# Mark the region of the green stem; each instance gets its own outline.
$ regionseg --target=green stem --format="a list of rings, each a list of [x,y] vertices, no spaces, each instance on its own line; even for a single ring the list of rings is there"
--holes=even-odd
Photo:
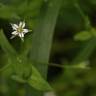
[[[84,21],[85,25],[86,30],[87,29],[91,28],[90,21],[88,17],[89,16],[86,16],[78,3],[77,0],[76,0],[74,4],[77,9],[79,12]]]
[[[54,34],[54,30],[56,23],[57,18],[59,14],[59,10],[61,6],[62,2],[62,0],[49,0],[51,1],[47,3],[49,3],[47,7],[48,7],[47,9],[43,9],[43,11],[42,11],[38,22],[39,22],[33,35],[32,43],[32,47],[31,54],[30,56],[31,60],[39,62],[43,62],[48,63],[50,54],[51,47],[53,35]],[[48,65],[42,65],[38,63],[39,64],[35,64],[35,65],[40,72],[43,77],[46,78],[47,76],[47,71]],[[40,92],[36,90],[35,90],[30,93],[34,96],[42,96],[43,94],[43,92]],[[27,96],[29,96],[28,93]]]

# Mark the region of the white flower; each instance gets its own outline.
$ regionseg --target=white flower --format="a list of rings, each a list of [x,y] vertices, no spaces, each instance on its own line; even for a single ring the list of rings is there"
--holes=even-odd
[[[12,27],[14,31],[10,34],[12,34],[11,40],[12,39],[16,36],[19,36],[23,42],[24,40],[24,35],[30,31],[28,29],[24,29],[25,25],[25,22],[20,22],[19,25],[15,24],[11,24]]]

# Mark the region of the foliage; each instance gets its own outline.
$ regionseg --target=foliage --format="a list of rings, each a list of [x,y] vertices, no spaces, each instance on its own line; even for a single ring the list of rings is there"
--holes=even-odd
[[[43,96],[43,93],[47,91],[55,91],[58,96],[94,96],[96,95],[95,88],[96,80],[95,75],[96,71],[95,64],[96,60],[95,59],[96,55],[94,54],[96,46],[96,32],[95,23],[96,1],[94,0],[39,0],[0,0],[0,13],[1,11],[0,18],[0,59],[0,95],[13,96]],[[33,30],[24,36],[24,43],[17,37],[13,39],[10,39],[12,31],[11,23],[17,23],[21,21],[25,21],[28,29]],[[62,70],[61,74],[57,75],[55,72],[54,68],[58,68],[58,67]],[[51,78],[55,73],[56,77],[51,82]],[[52,67],[51,71],[48,71],[48,67]],[[48,79],[50,84],[46,81],[48,72]]]

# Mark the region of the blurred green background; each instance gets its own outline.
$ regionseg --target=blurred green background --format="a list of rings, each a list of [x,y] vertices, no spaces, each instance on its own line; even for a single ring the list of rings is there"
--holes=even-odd
[[[96,0],[61,0],[61,1],[57,0],[56,1],[56,5],[58,5],[62,1],[62,2],[59,7],[60,7],[60,9],[57,13],[56,24],[51,22],[48,23],[49,20],[54,15],[56,10],[54,6],[54,5],[50,2],[55,0],[0,0],[0,29],[3,29],[5,35],[8,40],[8,41],[17,52],[21,54],[24,53],[23,55],[30,50],[30,46],[35,46],[32,42],[32,37],[35,33],[36,27],[38,25],[39,21],[40,18],[45,19],[42,17],[46,14],[43,13],[46,12],[47,7],[53,6],[54,11],[50,12],[49,16],[50,18],[44,22],[47,27],[47,23],[51,26],[55,25],[54,30],[54,34],[52,37],[51,48],[50,52],[47,52],[50,54],[49,59],[48,65],[47,79],[49,83],[53,88],[55,93],[56,93],[56,96],[96,96],[96,64],[95,66],[96,60],[96,53],[95,55],[96,49],[96,28],[95,30],[96,22]],[[0,96],[40,96],[38,95],[37,95],[26,93],[27,88],[32,89],[27,86],[20,83],[17,87],[17,82],[8,78],[6,80],[6,75],[4,74],[10,74],[10,71],[6,72],[6,71],[0,73]],[[27,21],[26,22],[26,27],[32,30],[32,33],[29,33],[25,35],[25,41],[23,44],[19,37],[17,37],[13,39],[10,39],[12,30],[10,23],[17,23],[23,20]],[[9,52],[6,56],[6,51],[2,48],[3,42],[4,41],[0,41],[0,68],[3,68],[9,61],[8,56]],[[48,31],[52,30],[46,27],[44,30]],[[39,56],[43,57],[42,52]],[[43,25],[42,21],[41,19],[40,24]],[[46,46],[43,51],[46,52]],[[27,55],[27,58],[30,54],[30,51]],[[16,90],[13,90],[13,89],[15,85]],[[45,40],[46,45],[47,44],[47,40]],[[45,71],[42,71],[41,74],[44,73]],[[41,64],[43,67],[44,65],[45,64]],[[37,29],[41,31],[43,30],[39,29]],[[45,60],[44,58],[44,62],[46,64]],[[40,65],[36,66],[40,67]],[[38,44],[37,47],[39,47]],[[41,62],[42,63],[43,59]]]

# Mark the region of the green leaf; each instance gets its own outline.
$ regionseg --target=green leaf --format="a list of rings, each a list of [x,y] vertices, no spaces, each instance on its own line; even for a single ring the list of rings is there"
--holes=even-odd
[[[89,61],[82,61],[84,62],[79,62],[79,64],[75,64],[71,66],[75,68],[85,69],[89,69],[91,68],[87,65],[89,65]]]
[[[96,37],[96,29],[95,28],[91,28],[91,32],[92,36]]]
[[[17,54],[13,47],[11,45],[8,41],[3,32],[3,30],[0,30],[0,44],[2,48],[8,55],[13,56],[11,55],[15,56]]]
[[[75,40],[82,40],[80,41],[87,40],[88,40],[93,36],[89,33],[91,32],[83,31],[81,32],[76,34],[74,37]]]
[[[25,80],[17,75],[14,75],[13,74],[12,79],[17,81],[21,83],[26,83],[26,80]]]
[[[13,7],[1,4],[0,3],[1,7],[0,5],[0,12],[3,14],[0,14],[0,18],[9,19],[16,15],[16,14],[13,9],[15,9]]]
[[[74,57],[74,61],[73,59],[72,64],[74,64],[84,61],[88,60],[94,50],[95,50],[96,46],[96,38],[92,38],[92,39],[85,43],[84,46],[82,46],[81,50],[78,51],[80,51],[77,55],[75,59]]]
[[[38,90],[44,91],[48,91],[52,90],[52,89],[48,83],[48,82],[44,80],[40,74],[35,67],[32,66],[32,74],[30,78],[29,78],[27,82],[29,83],[29,85]]]
[[[2,74],[2,76],[8,78],[12,75],[13,71],[11,64],[8,64],[6,65],[2,68],[0,70],[0,74]]]

